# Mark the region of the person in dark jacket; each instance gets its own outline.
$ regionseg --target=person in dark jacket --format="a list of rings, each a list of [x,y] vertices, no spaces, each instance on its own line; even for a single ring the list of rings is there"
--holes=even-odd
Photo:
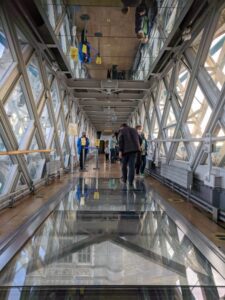
[[[144,133],[142,131],[142,138],[141,153],[141,166],[140,173],[141,171],[141,176],[144,176],[144,174],[146,163],[146,159],[148,148],[148,143],[146,138],[145,137]]]
[[[121,158],[122,162],[122,179],[124,184],[126,184],[127,180],[127,174],[128,172],[128,176],[129,186],[133,187],[133,182],[135,174],[135,164],[137,152],[141,150],[138,134],[136,130],[136,129],[130,127],[126,124],[122,124],[120,129],[119,140],[119,157]],[[129,174],[128,171],[128,167],[129,169]]]
[[[123,5],[122,12],[123,14],[127,14],[129,10],[129,7],[136,7],[141,4],[142,0],[121,0],[121,1]]]
[[[135,17],[135,33],[137,34],[137,38],[143,43],[145,43],[148,41],[149,25],[148,10],[146,5],[145,2],[143,2],[136,8]]]
[[[77,146],[79,157],[80,165],[80,169],[81,171],[84,170],[84,165],[88,151],[89,144],[89,140],[87,136],[86,138],[86,134],[84,131],[82,134],[82,137],[79,138],[77,142]]]
[[[141,154],[141,148],[140,151],[137,152],[135,167],[136,171],[136,175],[140,175],[141,161],[142,163]],[[141,125],[137,125],[136,128],[138,134],[140,146],[142,146],[142,127]]]

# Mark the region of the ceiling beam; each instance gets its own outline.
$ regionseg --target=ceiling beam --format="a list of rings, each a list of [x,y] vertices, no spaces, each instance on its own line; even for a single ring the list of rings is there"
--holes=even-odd
[[[99,115],[100,113],[100,116],[112,116],[112,112],[113,114],[114,115],[127,115],[131,112],[129,111],[121,111],[123,112],[115,111],[111,112],[109,111],[110,112],[104,111],[97,111],[85,110],[85,112],[89,115]]]
[[[79,80],[67,79],[66,82],[69,89],[79,89],[77,90],[83,89],[87,90],[89,89],[104,90],[108,89],[113,90],[130,90],[147,91],[150,87],[150,85],[148,81],[137,81],[117,80],[101,80],[81,79]]]
[[[94,101],[92,102],[81,102],[80,101],[79,106],[84,107],[94,107],[96,108],[97,106],[102,107],[100,106],[105,107],[106,107],[110,106],[111,108],[115,107],[116,108],[124,107],[133,108],[137,107],[137,104],[134,102],[129,103],[123,102],[117,102],[119,103],[112,102],[108,102],[110,103],[102,102]]]
[[[108,101],[123,100],[142,100],[144,96],[143,93],[128,93],[112,94],[109,96],[103,93],[93,92],[74,92],[74,97],[80,99],[103,99]]]

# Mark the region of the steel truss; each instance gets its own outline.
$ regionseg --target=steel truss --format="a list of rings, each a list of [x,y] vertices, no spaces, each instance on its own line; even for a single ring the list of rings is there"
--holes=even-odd
[[[209,6],[202,17],[192,28],[192,36],[190,40],[183,42],[180,46],[173,49],[174,54],[164,67],[160,74],[153,74],[150,78],[150,90],[129,119],[129,124],[133,126],[140,124],[144,127],[144,130],[150,141],[149,149],[150,149],[149,157],[154,158],[154,150],[156,146],[156,142],[158,140],[157,146],[161,149],[160,154],[161,160],[169,164],[174,164],[183,168],[188,168],[195,171],[203,180],[208,156],[206,149],[205,142],[201,141],[196,145],[192,142],[187,142],[196,137],[201,138],[206,138],[210,136],[217,137],[219,132],[223,131],[223,136],[225,131],[225,116],[224,112],[225,96],[225,75],[220,69],[224,67],[225,47],[225,43],[222,44],[219,56],[216,63],[209,54],[209,53],[215,39],[221,37],[225,25],[224,22],[225,7],[223,2],[219,1],[214,1],[212,6]],[[218,174],[224,178],[225,174],[224,169],[225,153],[223,144],[220,150],[220,158],[212,172],[216,170]],[[200,89],[204,97],[199,110],[194,110],[193,102]],[[187,158],[182,160],[177,161],[177,154],[179,150],[180,142],[182,142]],[[182,87],[179,80],[182,73],[182,67],[188,75],[187,86]],[[210,111],[208,119],[204,119],[208,111]],[[142,109],[144,110],[144,117],[140,117]],[[181,89],[183,88],[183,98],[181,98]],[[163,104],[163,97],[167,97]],[[166,96],[162,94],[165,90]],[[173,122],[170,121],[172,115]],[[171,130],[172,134],[167,134]],[[150,70],[155,66],[153,65]]]
[[[72,144],[75,144],[75,139],[68,136],[68,126],[70,122],[77,123],[78,135],[84,130],[86,130],[91,140],[95,139],[95,130],[85,113],[67,87],[62,79],[61,74],[52,70],[51,62],[46,54],[43,50],[45,45],[36,40],[29,27],[22,18],[15,18],[15,13],[18,14],[16,8],[10,11],[7,1],[2,1],[0,7],[0,16],[3,27],[3,32],[8,43],[13,60],[12,66],[8,69],[3,81],[1,77],[0,102],[0,138],[4,144],[6,151],[22,149],[30,149],[35,138],[39,149],[51,148],[55,148],[55,155],[60,159],[62,168],[68,167]],[[0,208],[13,204],[19,195],[30,191],[34,191],[35,187],[45,182],[45,164],[55,158],[48,154],[41,154],[35,167],[38,172],[38,178],[33,179],[29,168],[29,159],[33,158],[23,155],[16,155],[9,158],[12,165],[10,168],[9,176],[5,179],[4,185],[0,193]],[[18,141],[8,115],[5,109],[8,100],[19,83],[25,98],[25,104],[31,120],[27,129],[21,141]],[[34,99],[34,92],[28,76],[28,67],[34,57],[37,62],[37,68],[42,86],[38,99]],[[41,120],[43,112],[46,107],[51,124],[51,128],[48,138],[45,137]],[[53,102],[53,85],[55,85],[59,104],[57,111]],[[18,35],[21,31],[25,36],[27,45],[22,49]],[[55,30],[57,31],[66,15],[64,10],[62,10],[62,15]],[[1,167],[5,162],[1,160]]]

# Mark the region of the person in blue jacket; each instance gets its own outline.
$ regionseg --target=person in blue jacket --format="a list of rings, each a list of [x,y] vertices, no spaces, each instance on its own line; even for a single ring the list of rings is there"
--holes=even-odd
[[[90,63],[91,61],[91,46],[89,42],[87,40],[87,30],[85,29],[83,29],[81,35],[81,42],[79,44],[79,60],[83,63]],[[84,48],[86,48],[86,51],[84,51]],[[84,47],[85,46],[87,47]]]
[[[89,143],[90,145],[88,137],[86,137],[86,132],[83,132],[81,137],[79,138],[77,142],[77,146],[79,157],[80,166],[80,170],[84,170],[84,164],[88,153]]]

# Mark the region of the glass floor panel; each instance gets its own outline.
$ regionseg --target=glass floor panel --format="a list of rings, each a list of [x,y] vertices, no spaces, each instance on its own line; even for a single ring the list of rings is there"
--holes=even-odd
[[[185,234],[159,205],[157,201],[157,194],[146,187],[144,181],[136,181],[135,186],[132,190],[123,190],[118,179],[84,179],[80,178],[33,236],[5,267],[0,274],[0,299],[129,299],[225,299],[225,279],[197,248]]]

